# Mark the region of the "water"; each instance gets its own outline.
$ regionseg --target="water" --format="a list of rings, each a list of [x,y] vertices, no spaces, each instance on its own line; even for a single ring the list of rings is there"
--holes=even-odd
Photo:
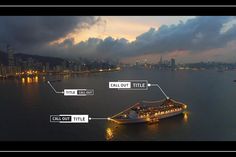
[[[236,78],[236,71],[223,72],[209,71],[177,71],[173,72],[169,71],[141,70],[124,70],[126,71],[105,73],[87,74],[71,77],[59,77],[63,80],[53,84],[59,91],[65,88],[91,88],[95,90],[95,95],[88,97],[65,97],[62,95],[53,93],[48,84],[43,81],[43,78],[39,78],[20,80],[1,80],[0,83],[0,141],[102,141],[106,140],[137,141],[177,141],[200,140],[215,141],[236,140],[236,83],[232,81]],[[88,114],[92,117],[108,117],[115,114],[133,104],[142,100],[158,100],[164,97],[157,87],[152,87],[147,91],[120,91],[108,88],[108,82],[124,79],[134,80],[136,79],[147,80],[151,83],[159,83],[170,97],[188,104],[188,114],[162,120],[157,124],[150,125],[144,124],[120,125],[105,121],[100,120],[92,121],[88,124],[58,124],[49,122],[49,116],[53,114]],[[45,79],[58,79],[58,76],[51,76]]]

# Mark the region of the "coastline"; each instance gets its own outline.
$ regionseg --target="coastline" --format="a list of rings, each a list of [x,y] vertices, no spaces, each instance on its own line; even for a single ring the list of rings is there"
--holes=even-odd
[[[57,72],[53,71],[45,72],[39,72],[36,74],[30,74],[16,75],[0,76],[0,80],[10,79],[14,79],[28,77],[42,76],[53,75],[65,75],[82,74],[97,73],[101,73],[114,72],[121,71],[121,69],[119,68],[115,68],[113,69],[106,69],[92,70],[80,71],[64,72]]]

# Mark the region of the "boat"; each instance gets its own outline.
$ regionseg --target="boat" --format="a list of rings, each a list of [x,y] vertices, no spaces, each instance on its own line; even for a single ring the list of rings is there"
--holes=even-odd
[[[233,81],[236,82],[236,80]]]
[[[151,124],[156,123],[161,119],[172,117],[178,115],[179,115],[185,112],[187,108],[187,105],[183,103],[176,101],[173,99],[167,97],[167,99],[163,99],[158,101],[145,101],[139,102],[135,104],[121,112],[109,118],[109,120],[119,124],[123,124],[140,123],[144,123]]]

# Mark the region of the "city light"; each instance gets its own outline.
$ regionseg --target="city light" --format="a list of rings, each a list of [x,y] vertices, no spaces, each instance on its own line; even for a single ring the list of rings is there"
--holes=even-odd
[[[23,72],[16,72],[15,75],[18,76],[30,76],[34,75],[34,76],[38,75],[39,72],[37,71],[31,70],[27,70]]]
[[[32,75],[37,75],[38,73],[38,71],[35,71],[29,70],[27,71],[23,74]]]

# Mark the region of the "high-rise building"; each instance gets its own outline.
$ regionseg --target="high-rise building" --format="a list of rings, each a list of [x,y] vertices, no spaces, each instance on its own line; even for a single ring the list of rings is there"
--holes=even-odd
[[[175,59],[172,58],[171,61],[171,69],[174,70],[176,66],[175,63]]]
[[[67,64],[65,59],[62,63],[63,70],[66,70],[67,68]]]
[[[28,69],[32,70],[33,69],[34,69],[33,65],[34,61],[33,58],[29,57],[27,60],[27,63]]]
[[[54,71],[59,72],[63,71],[62,68],[63,70],[62,66],[58,65],[56,65]]]
[[[45,67],[45,71],[48,72],[50,71],[50,63],[47,62]]]
[[[146,60],[145,58],[144,63],[144,67],[147,68],[148,68],[147,58]]]
[[[14,52],[12,48],[8,45],[7,46],[8,61],[8,75],[11,76],[15,75],[16,71],[14,57]]]
[[[1,64],[0,65],[0,77],[5,77],[7,73],[6,66],[5,66]]]
[[[4,76],[3,75],[3,67],[0,62],[0,77]]]
[[[12,67],[13,65],[14,67],[14,52],[12,48],[8,45],[7,44],[7,48],[8,60],[8,66]]]
[[[160,65],[163,64],[162,57],[161,55],[159,63]]]
[[[147,64],[148,60],[146,58],[144,61],[144,64]]]

